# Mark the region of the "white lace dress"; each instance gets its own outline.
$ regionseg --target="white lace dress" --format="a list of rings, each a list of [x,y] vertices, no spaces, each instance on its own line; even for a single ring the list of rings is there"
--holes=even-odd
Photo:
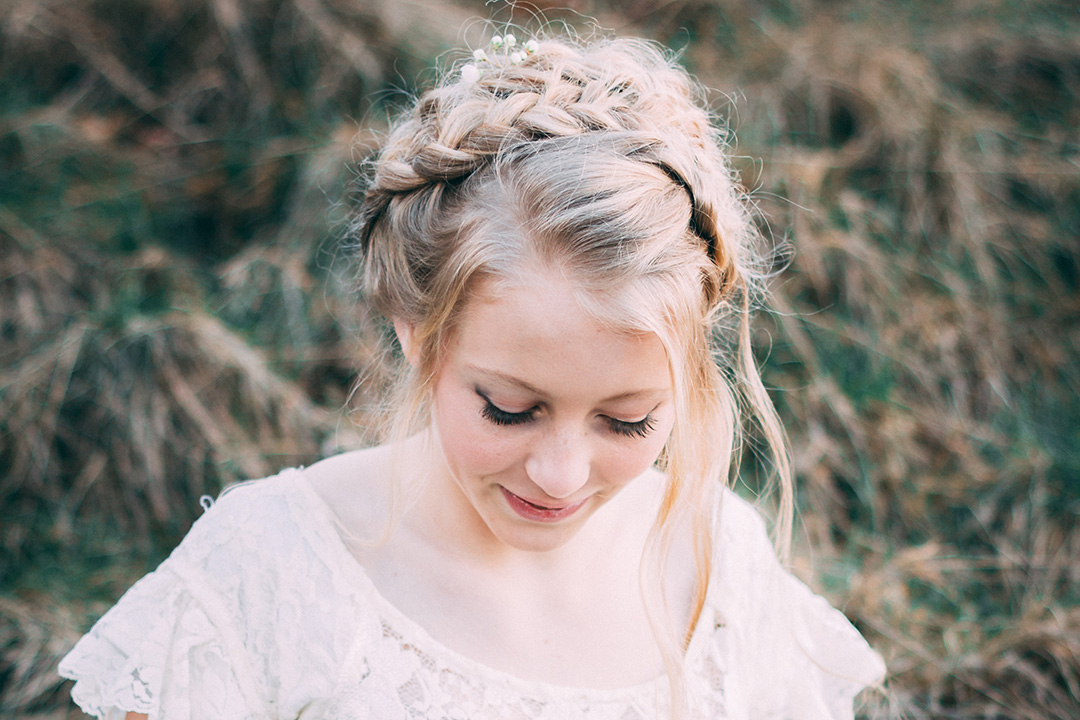
[[[137,582],[59,664],[60,675],[76,680],[71,696],[87,713],[112,720],[134,711],[166,719],[473,720],[641,720],[665,717],[669,701],[666,678],[627,688],[604,690],[563,687],[522,680],[478,663],[443,646],[384,599],[344,545],[326,507],[297,469],[230,489],[198,520],[182,543],[160,567]],[[854,694],[883,677],[885,665],[842,614],[784,570],[775,557],[761,518],[751,506],[729,493],[725,496],[717,546],[716,576],[685,658],[691,717],[724,720],[806,720],[851,718]]]

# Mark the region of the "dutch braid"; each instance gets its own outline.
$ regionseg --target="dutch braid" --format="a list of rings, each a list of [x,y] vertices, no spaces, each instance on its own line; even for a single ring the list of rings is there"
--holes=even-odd
[[[386,270],[412,271],[413,281],[398,277],[394,284],[421,290],[414,279],[430,276],[431,270],[424,261],[431,253],[403,246],[401,235],[373,249],[372,236],[381,224],[402,231],[406,218],[388,218],[397,207],[418,232],[416,207],[437,208],[444,200],[446,186],[457,184],[491,166],[505,151],[525,143],[595,133],[640,133],[644,139],[637,159],[656,166],[689,195],[691,205],[687,225],[702,241],[720,272],[720,281],[706,284],[709,304],[715,304],[748,275],[740,265],[742,209],[738,202],[716,202],[732,197],[731,182],[706,112],[693,101],[694,90],[687,75],[647,43],[622,40],[581,49],[556,40],[540,41],[537,51],[519,64],[510,63],[505,56],[494,56],[477,82],[450,81],[424,94],[411,112],[389,135],[376,164],[355,229],[361,251],[368,259],[368,289],[384,313],[407,315],[408,300],[399,292],[385,291]],[[723,213],[737,216],[734,230],[723,228]],[[436,235],[432,226],[423,234]]]

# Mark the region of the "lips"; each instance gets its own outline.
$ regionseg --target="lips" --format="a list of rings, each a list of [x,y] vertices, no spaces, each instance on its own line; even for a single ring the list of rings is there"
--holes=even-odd
[[[554,507],[537,504],[520,497],[501,486],[500,488],[510,508],[521,517],[527,520],[544,523],[554,523],[565,519],[571,516],[585,504],[585,500],[569,505]]]

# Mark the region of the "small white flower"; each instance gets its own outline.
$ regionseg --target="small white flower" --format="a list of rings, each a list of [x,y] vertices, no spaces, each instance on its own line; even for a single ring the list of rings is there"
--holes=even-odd
[[[502,48],[504,43],[504,39],[500,36],[496,35],[491,38],[490,44],[493,48],[497,50]]]
[[[526,58],[525,54],[519,51],[514,51],[516,52],[511,53],[509,57],[511,63],[515,65],[519,64]]]
[[[515,46],[517,41],[513,34],[508,34],[502,39],[507,48],[511,48]]]
[[[482,49],[477,48],[473,53],[473,57],[476,62],[485,62],[489,60],[487,53]]]
[[[537,41],[534,39],[529,39],[524,45],[525,50],[529,55],[533,54],[537,51],[539,46]]]
[[[470,63],[465,65],[461,69],[461,80],[466,83],[472,84],[477,82],[481,76],[481,72],[476,65]]]

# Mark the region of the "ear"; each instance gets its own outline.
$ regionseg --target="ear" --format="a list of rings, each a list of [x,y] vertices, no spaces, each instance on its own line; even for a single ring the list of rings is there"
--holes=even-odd
[[[415,329],[413,324],[400,319],[393,320],[393,326],[404,355],[411,365],[417,366],[419,361],[417,348],[414,341],[415,337]]]

